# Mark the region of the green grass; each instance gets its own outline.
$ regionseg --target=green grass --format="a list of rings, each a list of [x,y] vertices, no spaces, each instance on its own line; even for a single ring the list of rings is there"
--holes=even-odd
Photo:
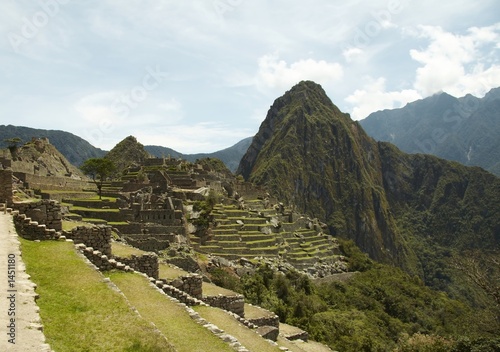
[[[72,206],[70,210],[73,212],[78,211],[97,212],[109,213],[110,212],[117,213],[121,210],[114,208],[103,209],[101,208],[90,208],[78,206]]]
[[[154,323],[157,327],[175,347],[178,352],[206,352],[233,351],[232,348],[210,332],[205,328],[190,318],[184,308],[168,299],[167,297],[148,284],[148,280],[142,276],[137,274],[120,272],[110,272],[109,276],[111,279],[127,297],[129,301],[139,312],[142,317]]]
[[[107,221],[103,219],[97,218],[82,218],[82,222],[83,221],[87,223],[96,224],[107,224]]]
[[[123,257],[129,257],[132,255],[141,256],[147,252],[118,242],[112,242],[111,244],[112,254],[116,256]]]
[[[74,228],[78,226],[92,226],[89,224],[84,222],[74,221],[62,220],[62,229],[66,231],[70,231]]]
[[[215,296],[220,294],[228,296],[234,296],[238,294],[233,291],[229,290],[228,290],[210,283],[204,282],[202,284],[203,295],[210,296]]]
[[[189,273],[185,271],[184,270],[173,267],[168,264],[164,263],[159,263],[159,277],[162,279],[174,279],[180,276],[186,275]]]
[[[268,351],[280,351],[279,347],[272,345],[254,331],[251,330],[240,323],[234,318],[226,313],[222,310],[217,308],[202,306],[198,306],[193,308],[205,319],[225,330],[225,332],[235,337],[244,346],[251,351],[267,352]]]
[[[93,196],[88,198],[78,199],[80,198],[73,198],[67,200],[71,201],[85,202],[88,201],[98,201],[100,200],[98,195]],[[105,201],[102,203],[111,202],[116,202],[117,198],[115,197],[106,196],[102,196],[102,197],[101,201]]]
[[[46,241],[37,243],[21,239],[23,258],[33,281],[38,285],[37,292],[41,297],[37,301],[44,326],[44,331],[47,341],[55,351],[170,351],[174,350],[161,334],[154,330],[151,324],[132,311],[123,296],[109,288],[103,280],[102,275],[87,265],[76,253],[72,244],[67,242]]]
[[[113,222],[109,221],[111,222],[106,223],[111,226],[124,225],[128,225],[129,223],[125,221],[119,221]]]

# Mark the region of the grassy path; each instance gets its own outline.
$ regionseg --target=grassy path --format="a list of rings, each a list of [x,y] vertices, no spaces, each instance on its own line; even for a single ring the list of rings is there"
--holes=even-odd
[[[101,274],[89,266],[77,255],[72,243],[66,242],[47,241],[38,243],[21,239],[23,258],[26,264],[27,271],[38,286],[37,292],[40,296],[38,303],[47,341],[55,351],[150,351],[175,351],[162,335],[146,320],[140,317],[131,309],[123,296],[109,287]]]
[[[138,274],[119,272],[108,272],[110,278],[126,296],[129,301],[139,312],[142,317],[154,323],[157,327],[175,347],[177,351],[194,352],[215,352],[234,351],[229,345],[190,318],[184,308],[173,302],[155,289],[156,288],[150,286],[146,278]]]

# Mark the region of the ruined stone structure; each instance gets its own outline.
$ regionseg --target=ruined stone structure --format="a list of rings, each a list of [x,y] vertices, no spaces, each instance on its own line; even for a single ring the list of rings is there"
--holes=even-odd
[[[79,226],[75,228],[70,231],[63,231],[63,235],[67,238],[71,239],[77,244],[84,244],[87,246],[99,251],[106,256],[111,257],[111,245],[112,231],[110,226],[100,225],[95,225],[91,227],[83,226]]]
[[[62,220],[61,209],[60,205],[57,201],[51,200],[41,200],[37,202],[21,203],[14,203],[13,206],[14,209],[19,211],[19,214],[24,214],[33,221],[34,221],[41,225],[45,225],[49,229],[53,229],[56,231],[62,231]]]
[[[159,269],[158,256],[153,253],[148,253],[140,256],[132,255],[129,257],[120,257],[114,256],[115,260],[127,265],[135,270],[143,273],[147,275],[156,279],[159,277]]]
[[[181,276],[173,280],[165,280],[165,283],[170,285],[189,294],[191,296],[198,299],[202,299],[202,287],[203,279],[201,275],[197,274],[191,274],[187,275]]]
[[[17,210],[12,212],[13,216],[14,223],[16,230],[21,237],[30,240],[51,240],[59,238],[59,233],[54,229],[50,229],[45,225],[37,222],[28,217],[24,214],[20,214]]]

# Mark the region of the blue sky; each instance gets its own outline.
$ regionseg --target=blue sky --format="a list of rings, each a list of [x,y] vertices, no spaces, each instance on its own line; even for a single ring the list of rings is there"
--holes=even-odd
[[[320,83],[334,103],[354,119],[362,119],[375,110],[399,107],[409,102],[443,91],[459,97],[469,93],[481,97],[491,88],[500,86],[500,3],[496,0],[469,1],[401,0],[350,1],[324,0],[294,1],[234,0],[127,0],[90,0],[86,1],[66,0],[3,0],[0,19],[0,123],[69,131],[104,149],[109,149],[128,135],[135,135],[141,143],[167,146],[186,153],[215,151],[229,146],[246,137],[254,135],[273,101],[302,79],[309,79]]]

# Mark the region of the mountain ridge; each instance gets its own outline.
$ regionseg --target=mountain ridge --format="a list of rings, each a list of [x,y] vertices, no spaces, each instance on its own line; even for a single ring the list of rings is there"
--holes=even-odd
[[[401,108],[375,112],[359,122],[368,134],[377,140],[390,142],[396,145],[403,151],[409,153],[420,153],[436,155],[445,159],[456,161],[468,166],[480,166],[500,177],[500,113],[500,88],[494,88],[481,99],[468,94],[463,97],[456,98],[446,93],[437,94],[408,104]]]
[[[69,132],[58,130],[35,129],[30,127],[9,125],[0,125],[0,145],[7,147],[6,139],[19,137],[21,140],[20,144],[28,142],[33,138],[48,138],[53,146],[63,154],[70,163],[77,167],[83,164],[84,161],[90,158],[99,158],[104,156],[108,151],[103,150],[94,146],[84,139]],[[182,158],[191,161],[203,158],[217,158],[223,161],[232,172],[235,172],[241,158],[250,144],[253,137],[248,137],[233,145],[218,151],[210,153],[205,153],[185,154],[168,147],[151,145],[144,146],[145,150],[150,154],[156,157],[170,156],[176,158]]]

